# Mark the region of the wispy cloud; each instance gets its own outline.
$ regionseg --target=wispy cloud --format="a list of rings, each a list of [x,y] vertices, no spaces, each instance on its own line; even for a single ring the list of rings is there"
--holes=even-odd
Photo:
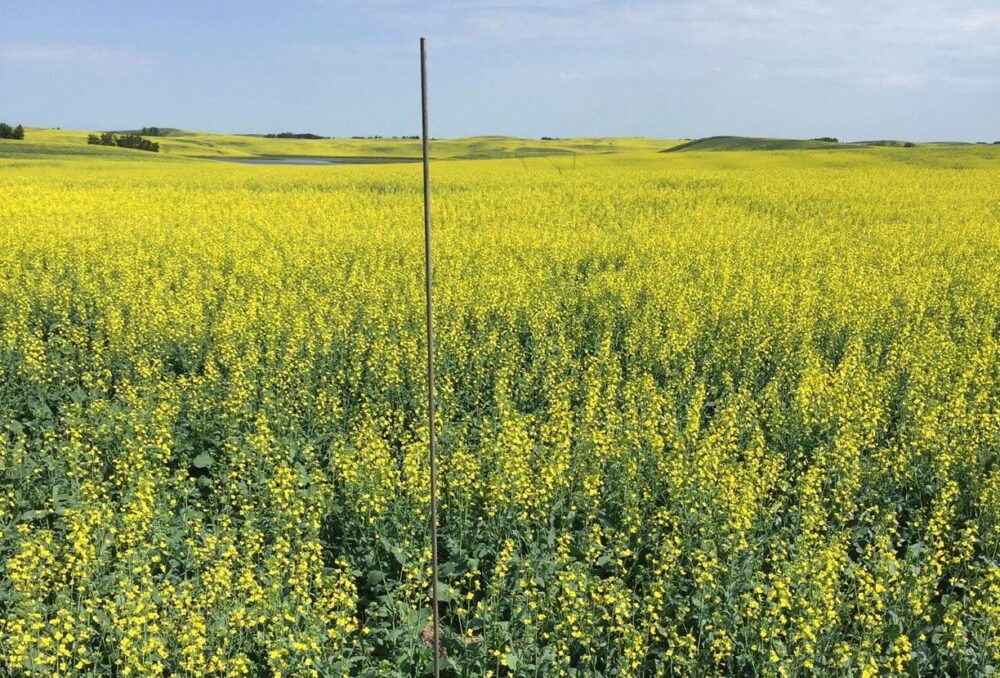
[[[1000,100],[1000,4],[995,0],[531,0],[291,0],[279,15],[267,3],[244,3],[235,19],[222,3],[176,0],[169,15],[155,19],[155,39],[137,43],[117,27],[122,9],[89,12],[94,22],[79,29],[78,18],[44,9],[52,0],[24,4],[24,20],[0,26],[0,77],[8,91],[32,92],[22,100],[43,102],[37,82],[52,81],[45,94],[64,92],[55,109],[80,100],[75,88],[79,74],[145,75],[155,68],[158,78],[132,78],[149,93],[134,108],[156,99],[159,110],[218,110],[216,128],[265,127],[295,121],[331,133],[330,120],[340,120],[340,132],[409,130],[405,94],[412,87],[414,39],[421,34],[431,39],[433,81],[443,127],[454,134],[502,130],[521,133],[612,133],[707,134],[729,129],[771,134],[812,133],[817,125],[843,136],[893,134],[931,137],[994,134]],[[94,88],[93,119],[103,119],[108,91],[126,100],[134,91],[104,77]],[[266,116],[244,102],[260,100],[262,91],[283,93],[265,100]],[[138,7],[131,20],[149,19]]]
[[[923,86],[927,80],[927,76],[921,73],[902,71],[885,71],[873,74],[865,79],[867,83],[882,87],[889,88],[909,89]]]
[[[15,43],[0,43],[0,61],[17,66],[48,69],[134,68],[148,64],[150,60],[145,56],[126,49],[96,45],[59,43],[39,44]]]
[[[1000,37],[1000,8],[977,8],[957,17],[951,19],[951,23],[959,29],[968,33],[993,33],[995,37]]]
[[[916,77],[882,78],[889,87],[911,87],[932,80],[923,70],[941,68],[934,63],[943,55],[956,76],[983,79],[982,70],[1000,65],[1000,11],[993,0],[852,0],[832,4],[824,0],[471,0],[426,0],[416,3],[399,0],[371,0],[364,9],[346,10],[364,13],[372,20],[430,34],[439,49],[449,47],[486,49],[527,48],[570,54],[581,63],[572,71],[592,69],[598,49],[601,61],[626,63],[640,53],[647,59],[633,68],[667,68],[694,53],[708,63],[753,61],[759,78],[780,73],[774,62],[796,61],[800,69],[823,69],[828,80],[882,72],[920,74]],[[556,67],[570,71],[562,62]]]
[[[583,0],[488,0],[460,2],[453,0],[428,0],[418,3],[395,0],[371,0],[362,11],[382,21],[403,24],[421,30],[438,32],[441,39],[507,42],[540,41],[566,41],[582,46],[633,39],[658,38],[717,44],[743,40],[780,47],[796,46],[809,47],[837,42],[840,47],[868,48],[880,45],[918,44],[928,46],[1000,47],[1000,11],[991,0],[849,0],[834,4],[817,0]]]

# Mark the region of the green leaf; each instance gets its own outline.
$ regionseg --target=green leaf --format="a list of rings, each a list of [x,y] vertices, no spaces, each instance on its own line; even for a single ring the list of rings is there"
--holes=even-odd
[[[195,468],[202,469],[208,468],[215,462],[211,455],[206,452],[202,452],[193,459],[192,463]]]
[[[440,602],[451,602],[455,598],[453,589],[443,582],[437,581],[436,585],[437,597]]]
[[[506,654],[505,659],[507,665],[509,669],[513,672],[517,670],[518,665],[519,661],[517,655],[512,652]]]
[[[98,609],[94,611],[93,615],[96,621],[97,621],[101,628],[107,629],[111,628],[112,624],[111,620],[108,614],[102,609]]]
[[[49,514],[48,510],[30,510],[21,514],[18,520],[20,522],[28,522],[41,519],[47,517]]]

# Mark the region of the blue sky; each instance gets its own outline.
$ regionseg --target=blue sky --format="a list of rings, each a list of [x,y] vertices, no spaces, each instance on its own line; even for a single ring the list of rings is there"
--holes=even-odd
[[[873,0],[799,1],[689,0],[608,2],[600,0],[450,0],[342,2],[337,0],[184,0],[79,2],[37,0],[5,3],[0,31],[0,118],[29,125],[98,129],[158,125],[226,132],[307,131],[329,135],[414,134],[419,131],[418,36],[429,39],[432,135],[453,136],[496,133],[528,136],[601,135],[683,137],[728,134],[808,137],[1000,140],[1000,2],[996,0]]]

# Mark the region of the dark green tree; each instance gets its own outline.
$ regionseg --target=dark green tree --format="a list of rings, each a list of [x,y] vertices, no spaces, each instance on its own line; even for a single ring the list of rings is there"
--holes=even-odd
[[[14,129],[12,138],[20,140],[24,140],[24,129],[22,125],[18,124]]]
[[[111,146],[115,146],[153,152],[159,152],[159,144],[151,141],[133,133],[118,135],[112,132],[104,132],[99,135],[93,134],[88,134],[88,144]]]
[[[120,147],[129,148],[154,152],[159,152],[159,144],[143,138],[138,135],[131,133],[114,138],[114,144]]]

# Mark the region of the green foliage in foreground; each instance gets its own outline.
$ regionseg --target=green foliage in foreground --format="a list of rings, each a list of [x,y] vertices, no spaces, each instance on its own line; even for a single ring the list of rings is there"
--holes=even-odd
[[[996,148],[859,149],[848,153],[633,154],[443,163],[434,165],[445,664],[455,676],[732,675],[989,675],[1000,662],[1000,193]],[[429,667],[426,427],[424,421],[420,169],[411,165],[325,168],[253,167],[155,159],[12,160],[0,167],[0,647],[0,664],[13,675],[413,676]]]

